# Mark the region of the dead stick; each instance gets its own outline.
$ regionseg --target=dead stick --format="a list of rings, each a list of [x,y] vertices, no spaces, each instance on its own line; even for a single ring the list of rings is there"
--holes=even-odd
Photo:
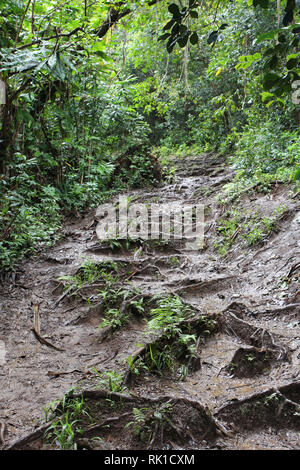
[[[4,421],[0,421],[0,444],[4,444],[5,442],[4,434],[5,432],[5,423]]]
[[[40,335],[33,327],[31,330],[36,338],[40,343],[45,345],[51,348],[61,352],[65,351],[66,350],[57,347],[42,337]]]
[[[52,377],[57,377],[63,375],[71,374],[76,372],[84,374],[86,372],[76,369],[69,371],[49,371],[47,372],[47,376]]]
[[[40,335],[40,317],[39,319],[40,304],[33,304],[34,318],[34,328],[38,335],[39,333]]]

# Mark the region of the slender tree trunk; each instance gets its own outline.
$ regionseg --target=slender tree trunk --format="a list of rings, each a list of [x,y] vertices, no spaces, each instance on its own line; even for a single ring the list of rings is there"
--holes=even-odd
[[[1,119],[0,144],[0,173],[3,174],[5,170],[5,165],[9,158],[10,147],[12,142],[13,137],[12,112],[12,104],[8,97],[7,84],[6,85],[6,103],[3,105],[1,105],[2,110],[1,115]]]

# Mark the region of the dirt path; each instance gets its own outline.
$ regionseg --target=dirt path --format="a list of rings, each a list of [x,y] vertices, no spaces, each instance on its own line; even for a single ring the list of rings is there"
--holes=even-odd
[[[118,246],[100,249],[95,234],[94,212],[65,227],[63,241],[21,266],[15,279],[6,279],[1,289],[0,308],[1,314],[0,339],[7,349],[0,371],[0,421],[5,448],[40,425],[44,408],[76,386],[83,390],[91,412],[98,427],[92,436],[100,435],[103,448],[157,448],[292,449],[299,448],[300,358],[300,297],[299,293],[300,251],[300,200],[293,199],[290,189],[282,185],[275,185],[270,193],[246,192],[237,206],[254,214],[259,211],[269,218],[279,206],[284,208],[275,230],[263,243],[250,247],[238,238],[239,227],[231,237],[236,239],[227,256],[220,256],[215,249],[217,223],[232,206],[225,207],[218,202],[222,186],[232,178],[232,172],[223,160],[212,154],[178,162],[175,183],[153,190],[132,191],[131,195],[135,202],[167,202],[204,203],[206,210],[205,248],[198,252],[182,251],[180,241],[167,244],[150,244],[137,251],[135,246],[123,250]],[[151,303],[156,294],[175,294],[194,311],[194,319],[183,322],[185,331],[197,336],[195,357],[176,358],[176,366],[158,373],[150,368],[141,370],[136,377],[128,367],[128,357],[134,358],[135,364],[145,364],[148,352],[171,350],[169,342],[159,334],[154,338],[145,336],[147,312],[142,316],[136,311],[129,315],[128,323],[105,337],[97,329],[105,314],[99,279],[80,285],[78,289],[63,290],[69,285],[66,276],[75,276],[87,260],[98,266],[105,266],[104,262],[115,262],[110,278],[119,277],[113,288],[134,292],[135,299]],[[125,377],[121,410],[109,410],[103,402],[106,396],[86,391],[96,390],[99,379],[94,368],[102,375],[108,371],[114,371]],[[125,425],[132,421],[133,408],[144,410],[144,427],[148,433],[147,445],[140,435],[129,432]],[[50,345],[40,343],[32,331],[35,311],[39,310],[40,334]],[[39,448],[44,446],[40,433],[32,441],[17,444],[16,448]],[[104,424],[99,425],[97,402],[102,403],[101,419],[112,419],[109,434]],[[90,448],[92,441],[88,439],[77,446]],[[117,307],[126,310],[129,304],[125,299]],[[166,416],[165,421],[156,421],[158,408],[160,416]],[[166,403],[172,407],[167,417],[165,407]],[[112,400],[121,400],[117,396],[109,395]]]

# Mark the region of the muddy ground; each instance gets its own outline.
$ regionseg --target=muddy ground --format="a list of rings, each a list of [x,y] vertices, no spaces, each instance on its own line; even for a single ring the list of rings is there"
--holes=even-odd
[[[0,369],[0,438],[2,449],[40,449],[59,448],[61,444],[55,433],[44,434],[49,424],[42,424],[45,416],[54,422],[65,413],[67,404],[83,399],[85,413],[81,412],[72,445],[82,449],[300,449],[300,413],[300,296],[299,286],[300,264],[300,202],[291,187],[274,182],[267,192],[259,186],[240,195],[238,200],[222,203],[224,185],[232,180],[233,172],[221,156],[205,155],[174,162],[176,173],[172,183],[155,188],[133,191],[129,194],[134,202],[205,204],[205,246],[199,251],[185,251],[180,240],[172,240],[168,243],[99,244],[95,232],[97,223],[94,210],[82,218],[65,223],[60,243],[21,264],[16,274],[2,279],[0,305],[1,316],[0,339],[6,350]],[[193,353],[188,347],[180,354],[175,334],[171,337],[157,330],[153,336],[145,334],[150,313],[157,305],[157,295],[178,297],[189,313],[179,324],[183,333],[195,336]],[[251,215],[259,213],[267,218],[279,213],[274,228],[256,244],[250,245],[241,235],[242,230],[239,224],[227,240],[230,246],[221,255],[219,221],[234,209],[243,213],[251,225]],[[107,310],[103,295],[104,276],[83,281],[75,287],[67,276],[80,276],[81,267],[86,261],[105,270],[107,293],[126,291],[130,297],[114,298],[115,310],[125,314],[126,322],[114,330],[108,326],[98,330]],[[152,355],[156,352],[165,361],[161,367],[153,367]],[[50,402],[55,402],[55,415],[48,410]],[[107,380],[112,370],[114,381]],[[67,394],[67,399],[57,404]]]

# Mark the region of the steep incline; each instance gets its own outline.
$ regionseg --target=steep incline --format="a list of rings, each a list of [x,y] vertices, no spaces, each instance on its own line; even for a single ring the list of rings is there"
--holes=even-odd
[[[6,356],[0,371],[1,400],[0,413],[5,448],[40,424],[44,407],[75,387],[82,391],[93,423],[82,421],[83,433],[75,438],[78,448],[97,448],[134,449],[140,448],[177,449],[221,448],[226,449],[284,449],[299,448],[300,358],[300,298],[299,294],[300,252],[300,204],[289,188],[278,183],[267,193],[255,188],[225,205],[219,200],[223,185],[231,181],[234,174],[222,158],[211,154],[173,162],[177,168],[174,182],[159,188],[135,191],[129,194],[131,201],[163,204],[169,202],[205,205],[205,247],[198,251],[184,251],[181,240],[137,242],[99,244],[95,234],[96,221],[94,211],[83,219],[66,225],[62,242],[23,264],[16,277],[5,280],[1,289],[0,309],[1,313],[0,338],[6,347]],[[160,328],[149,333],[149,322],[157,310],[162,309],[166,298],[171,300],[168,308],[182,310],[174,320],[180,331],[169,333]],[[39,448],[48,446],[39,431],[15,443],[14,448]],[[256,244],[249,243],[250,238],[258,234],[253,229],[259,218],[270,231]],[[39,338],[32,332],[35,320],[40,320]],[[227,242],[228,250],[225,256],[218,253]],[[123,325],[110,322],[114,314]],[[99,331],[98,327],[104,318],[107,326]],[[140,421],[135,410],[141,410]],[[40,343],[42,337],[48,344]]]

